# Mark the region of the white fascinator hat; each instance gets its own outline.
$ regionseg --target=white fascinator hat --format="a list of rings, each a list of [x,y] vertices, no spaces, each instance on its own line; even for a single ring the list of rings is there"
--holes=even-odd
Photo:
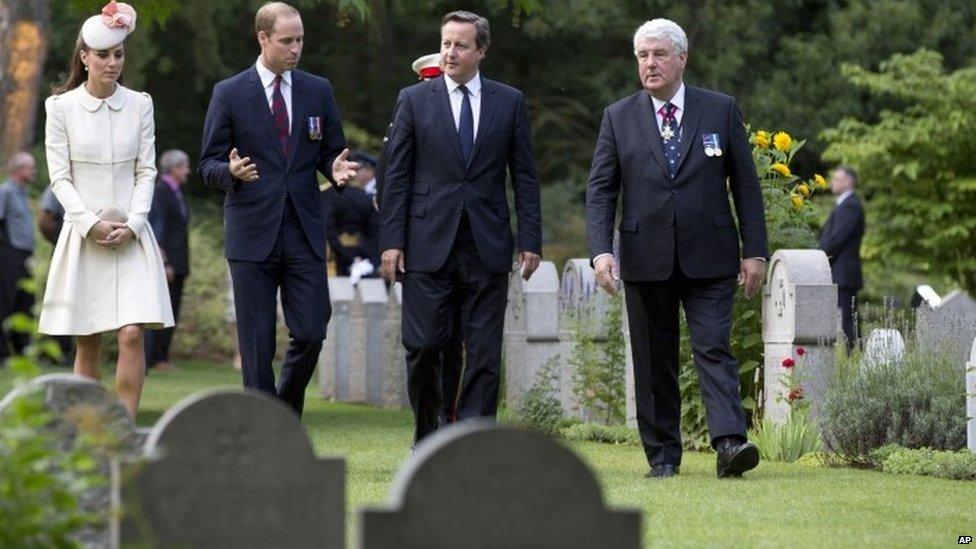
[[[96,50],[106,50],[121,44],[131,32],[135,29],[137,16],[136,11],[130,5],[113,0],[102,8],[101,13],[88,18],[82,26],[81,35],[84,42],[89,48]]]

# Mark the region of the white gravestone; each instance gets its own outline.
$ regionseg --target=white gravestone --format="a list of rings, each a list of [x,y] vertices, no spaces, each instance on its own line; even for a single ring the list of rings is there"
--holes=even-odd
[[[955,290],[945,297],[934,307],[924,301],[916,310],[916,338],[920,348],[940,353],[945,353],[953,360],[959,362],[965,361],[970,350],[971,343],[976,334],[976,302],[965,291]]]
[[[862,367],[870,367],[878,365],[886,365],[896,363],[900,361],[904,355],[905,349],[905,342],[900,332],[895,329],[873,329],[869,335],[865,344]]]
[[[402,320],[402,284],[398,282],[390,288],[386,312],[387,318],[383,345],[385,349],[384,376],[383,406],[389,408],[410,408],[407,388],[406,350],[402,342],[401,324]]]
[[[365,402],[375,406],[388,406],[385,398],[387,383],[387,364],[391,358],[387,356],[386,338],[387,334],[387,317],[389,294],[385,283],[382,279],[370,278],[360,280],[356,287],[358,295],[357,303],[361,307],[365,322],[363,343],[365,347],[364,351],[365,363]]]
[[[510,278],[504,330],[504,368],[506,404],[512,411],[518,408],[522,397],[534,384],[539,370],[552,360],[559,360],[561,349],[558,296],[559,290],[559,278],[553,262],[543,261],[529,281],[523,280],[520,271],[513,272]]]
[[[974,338],[971,348],[970,358],[966,366],[967,417],[968,419],[967,426],[968,447],[970,451],[976,453],[976,338]]]
[[[837,304],[837,286],[833,284],[828,259],[821,250],[780,250],[774,253],[769,265],[767,281],[763,291],[764,389],[765,415],[776,421],[784,421],[788,415],[789,407],[782,381],[789,371],[782,363],[786,358],[795,362],[794,375],[799,379],[805,398],[809,401],[815,414],[834,371],[834,346],[837,336],[838,309]]]
[[[356,291],[347,277],[329,277],[328,281],[332,313],[327,326],[327,335],[319,359],[317,367],[321,397],[332,400],[339,400],[339,379],[343,378],[343,383],[348,387],[349,362],[351,358],[351,339],[350,310]]]

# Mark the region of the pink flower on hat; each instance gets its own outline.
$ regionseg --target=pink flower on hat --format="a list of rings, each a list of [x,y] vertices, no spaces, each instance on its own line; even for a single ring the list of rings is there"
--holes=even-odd
[[[112,0],[102,8],[101,14],[103,23],[110,28],[121,28],[131,31],[136,19],[136,12],[130,5]]]

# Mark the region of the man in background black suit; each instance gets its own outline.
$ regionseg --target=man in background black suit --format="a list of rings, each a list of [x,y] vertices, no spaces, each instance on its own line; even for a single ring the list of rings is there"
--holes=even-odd
[[[856,327],[858,323],[858,292],[863,286],[862,266],[859,254],[861,242],[865,231],[865,214],[859,198],[854,192],[858,179],[857,171],[847,166],[840,166],[832,172],[830,184],[832,194],[836,196],[836,205],[823,228],[819,241],[819,248],[825,252],[830,262],[833,282],[838,285],[838,306],[840,310],[846,348],[849,355],[857,340],[858,334]]]

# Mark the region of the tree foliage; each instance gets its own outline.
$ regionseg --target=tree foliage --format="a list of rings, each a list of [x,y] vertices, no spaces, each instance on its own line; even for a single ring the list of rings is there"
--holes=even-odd
[[[870,252],[870,259],[894,269],[936,274],[947,274],[970,292],[976,291],[976,155],[976,66],[947,73],[940,53],[923,49],[911,55],[895,55],[875,72],[851,64],[844,68],[845,77],[869,95],[890,100],[891,108],[882,112],[875,123],[846,118],[823,135],[830,144],[825,158],[853,165],[861,171],[861,185],[870,201],[866,247]]]

